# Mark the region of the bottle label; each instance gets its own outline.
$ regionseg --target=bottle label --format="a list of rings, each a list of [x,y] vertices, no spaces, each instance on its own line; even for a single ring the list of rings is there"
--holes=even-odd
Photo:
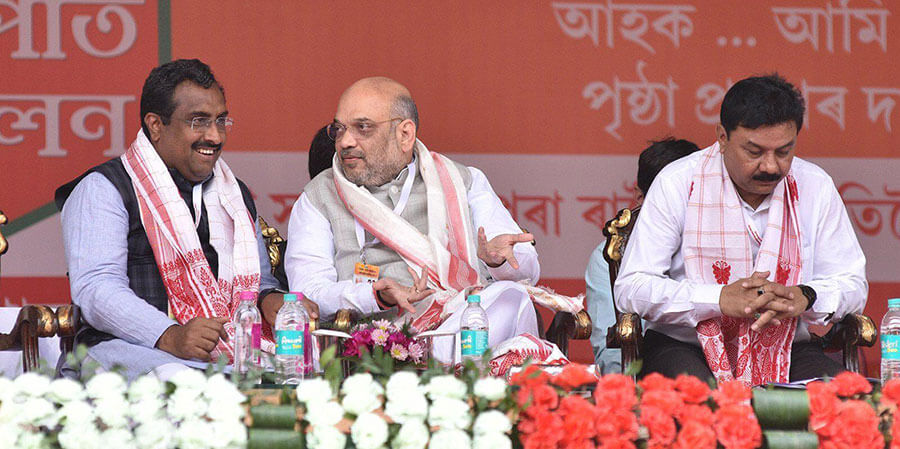
[[[253,363],[259,365],[261,362],[261,323],[253,323],[251,327],[251,359]]]
[[[461,330],[461,354],[464,356],[480,356],[488,349],[488,332],[485,330]]]
[[[882,360],[900,361],[900,335],[886,335],[882,334],[881,336]]]
[[[275,335],[277,344],[276,355],[295,355],[300,356],[304,355],[304,332],[301,330],[277,330]]]

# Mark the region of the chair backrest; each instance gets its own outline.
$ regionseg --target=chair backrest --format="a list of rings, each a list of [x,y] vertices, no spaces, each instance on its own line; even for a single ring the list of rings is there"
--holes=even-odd
[[[604,248],[603,256],[609,265],[610,283],[611,287],[614,287],[617,276],[627,243],[640,210],[640,206],[633,209],[624,208],[619,211],[614,218],[610,219],[603,228],[603,233],[607,239]],[[616,310],[617,316],[620,312]]]
[[[283,264],[283,259],[286,248],[286,240],[280,236],[279,232],[276,228],[269,226],[267,222],[259,215],[258,220],[262,235],[264,239],[273,275],[284,288],[287,288],[288,284]]]
[[[1,231],[0,234],[0,257],[6,252],[8,248],[8,244]],[[0,210],[0,225],[4,225],[7,221],[7,217]]]

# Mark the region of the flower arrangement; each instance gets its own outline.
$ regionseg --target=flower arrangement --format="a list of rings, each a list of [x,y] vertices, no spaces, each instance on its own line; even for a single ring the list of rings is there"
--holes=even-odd
[[[809,426],[818,436],[820,447],[835,448],[885,448],[885,440],[879,429],[879,420],[870,398],[864,397],[872,392],[872,386],[864,377],[850,373],[841,373],[827,383],[818,381],[807,385],[810,412]],[[894,389],[899,385],[889,383],[890,388]]]
[[[247,412],[242,404],[246,399],[233,383],[220,374],[207,378],[201,371],[185,370],[174,375],[170,383],[162,383],[152,376],[143,376],[128,385],[122,376],[113,372],[98,373],[84,384],[68,379],[55,379],[37,373],[26,373],[12,380],[0,377],[0,448],[56,448],[69,449],[92,448],[236,448],[247,447],[247,432],[241,421]]]
[[[408,323],[400,327],[386,320],[376,320],[369,323],[362,323],[356,326],[351,333],[351,338],[344,343],[344,349],[342,355],[346,357],[360,357],[364,351],[373,354],[377,351],[389,354],[391,358],[399,362],[408,362],[412,364],[422,364],[425,359],[425,350],[424,345],[413,338],[412,331]]]

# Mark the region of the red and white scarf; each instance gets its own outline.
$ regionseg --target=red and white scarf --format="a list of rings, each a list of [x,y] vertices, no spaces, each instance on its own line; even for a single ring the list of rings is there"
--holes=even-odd
[[[142,130],[121,159],[132,181],[138,201],[142,224],[145,230],[169,298],[169,309],[176,320],[183,325],[194,317],[232,317],[238,304],[240,291],[259,292],[260,266],[254,223],[244,203],[238,182],[225,162],[219,158],[214,167],[212,180],[203,189],[202,195],[209,221],[210,243],[218,254],[218,281],[214,276],[203,252],[192,215],[164,163]],[[220,341],[212,353],[213,361],[222,353],[233,360],[231,345]],[[234,336],[234,330],[230,322],[224,325],[230,339]],[[272,341],[266,341],[263,348],[271,350]]]
[[[797,185],[791,173],[778,183],[772,194],[767,223],[755,263],[752,260],[749,226],[745,221],[740,198],[725,168],[720,146],[716,143],[705,150],[693,175],[689,196],[682,248],[687,279],[700,283],[716,283],[724,285],[749,276],[755,271],[770,271],[770,279],[787,287],[800,283],[801,265],[801,248],[796,205],[797,197]],[[752,319],[739,319],[724,316],[699,323],[697,327],[698,337],[711,371],[719,382],[737,379],[753,386],[774,382],[787,382],[789,377],[790,355],[797,318],[783,320],[780,326],[769,326],[759,333],[751,330]]]

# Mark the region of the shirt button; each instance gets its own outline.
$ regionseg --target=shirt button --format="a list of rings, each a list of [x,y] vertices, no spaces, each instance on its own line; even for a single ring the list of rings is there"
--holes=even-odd
[[[391,193],[395,194],[399,192],[399,187],[397,186],[391,186],[390,190],[391,192]]]

